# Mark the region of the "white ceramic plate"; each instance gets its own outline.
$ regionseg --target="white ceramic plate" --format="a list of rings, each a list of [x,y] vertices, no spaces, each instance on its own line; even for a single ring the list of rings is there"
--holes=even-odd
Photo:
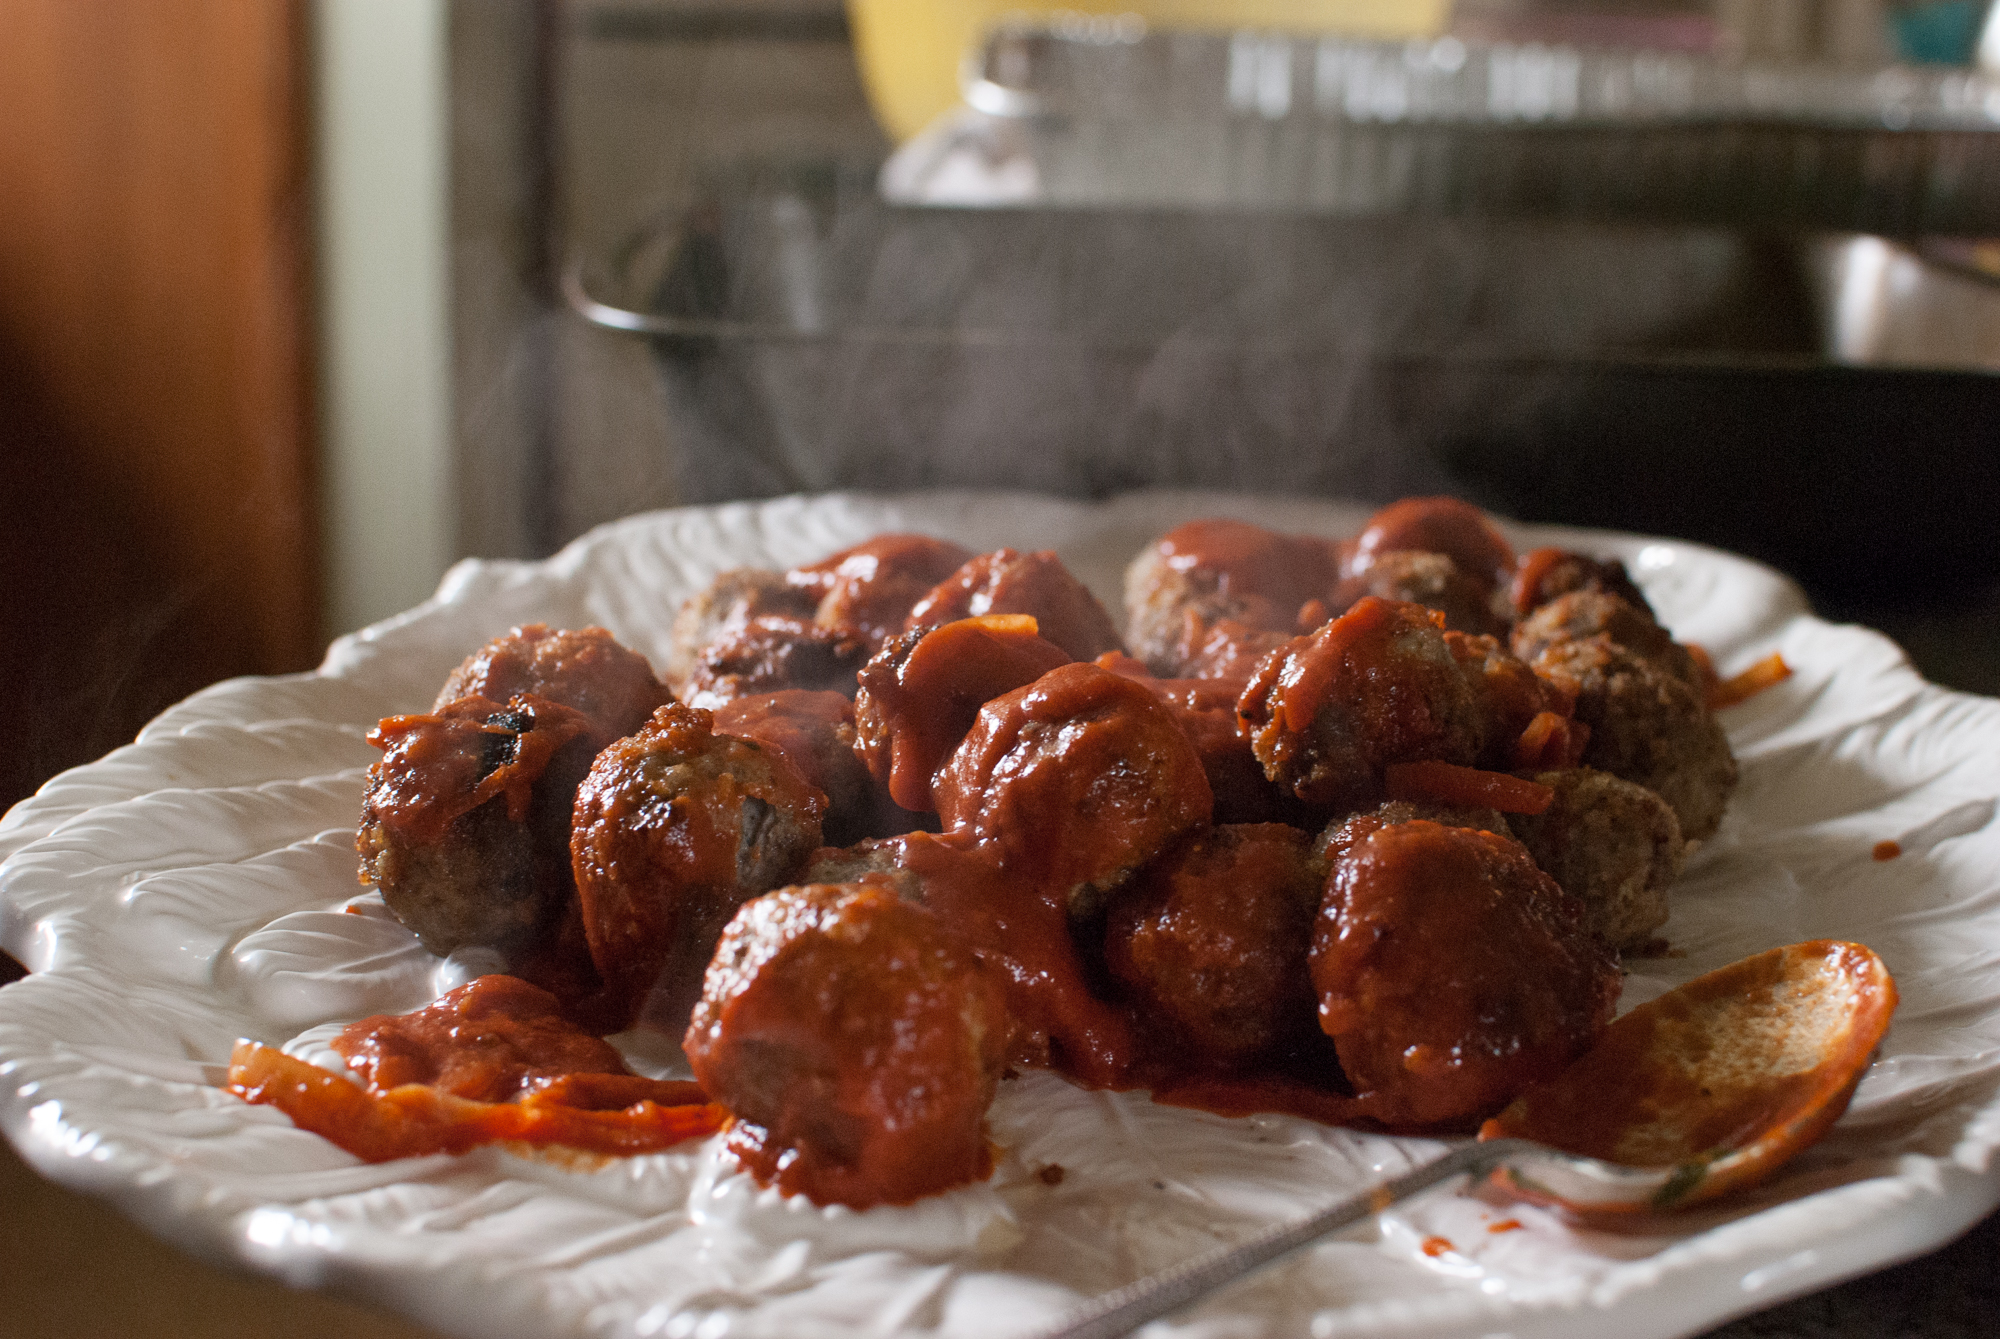
[[[239,1035],[309,1051],[326,1024],[421,1004],[475,965],[434,961],[355,887],[352,837],[376,718],[422,707],[467,651],[515,623],[600,624],[659,660],[677,603],[723,567],[807,561],[884,529],[923,529],[979,547],[1053,547],[1111,603],[1123,564],[1149,537],[1186,518],[1226,512],[1325,536],[1352,533],[1366,509],[1299,501],[1150,493],[1096,506],[1010,496],[837,497],[653,514],[601,529],[544,564],[463,563],[424,607],[335,644],[317,674],[219,684],[163,714],[129,747],[55,780],[0,821],[0,941],[36,974],[0,993],[0,1120],[29,1161],[56,1180],[107,1196],[167,1238],[308,1284],[340,1288],[464,1335],[1012,1335],[1048,1322],[1079,1297],[1334,1198],[1439,1146],[1350,1133],[1284,1117],[1228,1120],[1031,1075],[1004,1085],[991,1124],[1005,1155],[992,1180],[906,1209],[824,1210],[756,1190],[710,1142],[585,1171],[496,1151],[368,1166],[213,1086]],[[1812,619],[1794,587],[1753,563],[1681,543],[1521,528],[1518,543],[1559,542],[1623,557],[1678,635],[1708,646],[1726,673],[1780,649],[1796,675],[1726,715],[1744,778],[1723,830],[1689,865],[1666,933],[1682,956],[1634,964],[1625,1004],[1766,946],[1823,936],[1868,942],[1896,973],[1904,999],[1887,1046],[1839,1128],[1765,1191],[1652,1236],[1582,1235],[1543,1214],[1443,1192],[1270,1271],[1172,1327],[1186,1336],[1484,1335],[1679,1335],[1943,1242],[2000,1200],[1991,1154],[2000,1138],[2000,704],[1928,687],[1881,636]],[[643,1032],[624,1037],[642,1067],[673,1060],[671,1045]],[[1871,859],[1882,840],[1901,843],[1900,859]]]

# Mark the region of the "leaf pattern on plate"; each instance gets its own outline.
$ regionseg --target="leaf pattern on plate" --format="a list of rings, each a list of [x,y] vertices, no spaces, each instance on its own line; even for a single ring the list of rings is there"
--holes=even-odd
[[[158,1229],[303,1284],[341,1286],[447,1332],[477,1335],[1003,1336],[1045,1324],[1080,1295],[1322,1203],[1435,1147],[1274,1117],[1229,1120],[1030,1074],[1004,1084],[991,1121],[1002,1155],[993,1179],[906,1209],[824,1210],[756,1188],[711,1142],[592,1167],[493,1150],[372,1167],[211,1086],[236,1036],[307,1045],[345,1018],[420,1004],[454,968],[428,956],[355,885],[352,837],[375,718],[427,706],[447,671],[483,640],[520,622],[599,623],[658,661],[678,603],[723,567],[806,562],[885,529],[929,530],[973,547],[1052,547],[1115,609],[1124,562],[1155,534],[1196,515],[1232,515],[1327,537],[1354,532],[1368,508],[1307,500],[1151,492],[1094,505],[1009,495],[828,496],[659,513],[606,526],[544,563],[460,563],[426,605],[334,644],[318,674],[221,683],[162,714],[132,745],[57,779],[0,821],[0,943],[39,971],[0,993],[0,1122],[36,1167],[110,1198]],[[1583,1234],[1532,1210],[1437,1194],[1270,1271],[1184,1319],[1177,1334],[1259,1336],[1574,1332],[1579,1313],[1615,1306],[1621,1333],[1664,1336],[1735,1314],[1751,1281],[1771,1300],[1942,1241],[2000,1198],[1991,1158],[2000,1138],[2000,704],[1927,687],[1883,637],[1813,620],[1795,588],[1762,567],[1694,545],[1588,532],[1515,528],[1521,547],[1553,543],[1624,557],[1676,634],[1706,645],[1725,674],[1779,649],[1797,673],[1724,717],[1744,766],[1737,802],[1676,889],[1666,935],[1683,956],[1630,962],[1627,1005],[1771,943],[1830,935],[1869,942],[1895,970],[1905,1000],[1880,1062],[1836,1132],[1756,1196],[1691,1216],[1660,1237]],[[661,1038],[625,1037],[658,1070]],[[1898,860],[1870,858],[1884,839],[1904,845]]]

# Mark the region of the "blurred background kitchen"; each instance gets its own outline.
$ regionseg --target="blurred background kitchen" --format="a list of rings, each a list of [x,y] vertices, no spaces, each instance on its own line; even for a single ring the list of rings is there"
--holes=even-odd
[[[1096,0],[1065,9],[957,0],[0,0],[0,693],[12,709],[0,762],[0,807],[122,742],[162,706],[222,676],[310,669],[331,637],[420,602],[457,557],[541,557],[596,523],[647,508],[830,487],[1018,486],[1089,495],[1148,485],[1310,491],[1372,498],[1450,489],[1519,518],[1675,533],[1754,553],[1794,574],[1826,614],[1885,626],[1942,683],[2000,692],[2000,241],[2000,29],[1974,0]],[[36,1181],[8,1156],[0,1189],[0,1331],[96,1333],[415,1333],[396,1321],[189,1263],[91,1202]],[[1995,1313],[1991,1222],[1940,1255],[1731,1326],[1731,1335],[1975,1335]]]
[[[1971,689],[2000,688],[2000,602],[1985,513],[1999,498],[2000,308],[1981,225],[2000,235],[1992,86],[1976,73],[1986,9],[1967,0],[1169,0],[1034,12],[997,0],[324,0],[0,3],[0,425],[7,518],[0,687],[22,709],[0,769],[0,802],[117,744],[161,706],[219,676],[310,668],[328,638],[419,602],[458,556],[542,556],[595,523],[645,508],[826,487],[1015,486],[1088,494],[1148,485],[1303,490],[1373,497],[1451,489],[1518,517],[1673,532],[1750,551],[1798,575],[1825,611],[1888,626],[1936,678]]]

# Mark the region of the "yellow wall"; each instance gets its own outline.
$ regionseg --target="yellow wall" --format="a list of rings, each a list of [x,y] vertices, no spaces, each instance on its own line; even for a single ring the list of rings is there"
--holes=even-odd
[[[877,115],[892,136],[905,140],[959,101],[958,68],[963,53],[999,18],[1064,12],[1111,15],[1136,13],[1156,27],[1337,31],[1369,36],[1425,36],[1443,30],[1451,0],[1076,0],[1064,5],[1024,4],[1016,0],[848,0],[850,19],[866,86]]]

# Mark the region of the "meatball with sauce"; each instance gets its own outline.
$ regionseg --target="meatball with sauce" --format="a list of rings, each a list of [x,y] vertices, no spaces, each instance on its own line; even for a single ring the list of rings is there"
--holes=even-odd
[[[1394,550],[1373,554],[1367,567],[1340,582],[1329,601],[1330,610],[1343,611],[1365,596],[1416,603],[1442,613],[1447,627],[1466,634],[1490,634],[1506,630],[1505,609],[1498,605],[1492,583],[1464,573],[1446,554],[1407,550]]]
[[[1033,682],[1046,672],[1073,660],[1067,652],[1040,636],[1035,618],[1021,615],[988,615],[905,633],[886,644],[860,672],[855,707],[857,745],[871,773],[895,803],[908,810],[927,812],[937,808],[933,793],[937,773],[970,730],[985,702]]]
[[[1587,925],[1612,946],[1625,952],[1643,948],[1668,917],[1667,891],[1684,864],[1686,850],[1674,812],[1657,794],[1639,785],[1588,767],[1538,773],[1532,778],[1555,791],[1551,806],[1538,815],[1515,815],[1510,823],[1517,838],[1526,846],[1538,866],[1584,905]]]
[[[940,772],[934,793],[945,829],[969,834],[1017,875],[1048,889],[1060,890],[1074,913],[1085,913],[1099,904],[1104,893],[1184,834],[1211,821],[1213,798],[1199,755],[1169,709],[1138,683],[1093,665],[1070,663],[981,706],[974,726]]]
[[[689,981],[668,980],[669,991],[690,985],[726,919],[748,898],[790,881],[821,842],[822,796],[781,753],[758,743],[715,733],[710,712],[674,704],[660,709],[640,732],[615,742],[598,755],[576,796],[571,852],[585,938],[604,990],[594,1013],[614,1030],[630,1021],[665,968],[688,966]]]
[[[1436,803],[1391,800],[1371,809],[1347,816],[1327,825],[1312,842],[1312,856],[1323,877],[1360,841],[1385,827],[1421,819],[1449,827],[1469,828],[1511,838],[1514,834],[1508,816],[1492,809],[1463,807]]]
[[[1066,891],[1006,865],[999,846],[980,842],[969,830],[943,834],[917,833],[815,853],[806,878],[811,881],[868,883],[931,908],[1003,981],[1009,1018],[1008,1061],[1021,1066],[1056,1070],[1091,1086],[1131,1087],[1140,1057],[1128,1012],[1101,993],[1099,977],[1082,948],[1085,941],[1101,942],[1101,927],[1073,915]]]
[[[1112,620],[1096,597],[1049,551],[1025,553],[1005,548],[973,558],[917,602],[908,615],[906,630],[923,630],[961,619],[986,615],[1025,614],[1036,618],[1040,636],[1058,646],[1076,660],[1091,660],[1122,647]]]
[[[914,604],[974,557],[970,551],[952,542],[917,534],[887,533],[836,553],[817,563],[792,569],[786,575],[787,584],[813,602],[813,621],[821,627],[862,641],[870,655],[903,628]]]
[[[1355,540],[1343,566],[1343,576],[1362,575],[1394,553],[1415,552],[1445,555],[1465,577],[1490,591],[1511,579],[1517,564],[1511,545],[1481,509],[1453,497],[1409,497],[1390,504],[1375,512]]]
[[[1256,630],[1229,618],[1210,624],[1188,623],[1190,638],[1177,647],[1170,663],[1178,665],[1178,675],[1186,679],[1215,681],[1239,688],[1254,676],[1265,658],[1291,640],[1294,630]],[[1324,609],[1316,600],[1305,607],[1315,616],[1300,615],[1306,631],[1326,621],[1316,615]]]
[[[1308,803],[1342,810],[1364,807],[1380,800],[1384,770],[1392,763],[1432,759],[1467,766],[1477,758],[1483,737],[1476,700],[1431,613],[1420,606],[1368,597],[1314,633],[1291,640],[1267,658],[1239,701],[1238,714],[1269,779]]]
[[[1200,756],[1214,796],[1214,820],[1220,824],[1282,822],[1311,824],[1313,812],[1267,778],[1247,736],[1240,731],[1235,707],[1245,682],[1239,680],[1198,678],[1162,679],[1154,677],[1139,660],[1114,652],[1098,658],[1094,664],[1142,684],[1171,709]]]
[[[870,837],[908,831],[921,817],[895,806],[875,783],[857,747],[854,704],[838,693],[791,690],[734,699],[713,708],[715,733],[759,742],[785,756],[808,782],[826,795],[827,805],[822,823],[824,840],[840,847]]]
[[[1531,663],[1536,672],[1576,688],[1576,718],[1590,729],[1580,763],[1636,783],[1657,793],[1673,810],[1686,841],[1701,841],[1715,833],[1737,778],[1737,768],[1726,737],[1697,687],[1604,635],[1552,642]]]
[[[735,698],[786,691],[829,691],[852,697],[857,672],[870,653],[870,642],[850,632],[790,617],[758,617],[701,650],[681,692],[688,705],[712,708]]]
[[[1701,692],[1705,690],[1705,680],[1692,654],[1659,625],[1645,605],[1635,605],[1618,596],[1600,591],[1582,590],[1564,594],[1543,605],[1516,626],[1510,639],[1515,656],[1531,661],[1557,642],[1581,640],[1601,634]]]
[[[1497,638],[1446,631],[1445,639],[1473,695],[1482,735],[1477,765],[1490,770],[1508,771],[1573,765],[1587,742],[1588,731],[1574,720],[1575,697],[1566,684],[1546,679],[1507,650]]]
[[[1418,820],[1381,828],[1358,842],[1335,864],[1315,926],[1310,958],[1322,1030],[1333,1039],[1342,1069],[1387,1126],[1415,1130],[1469,1130],[1530,1085],[1551,1079],[1583,1052],[1610,1020],[1621,985],[1615,954],[1585,927],[1583,908],[1535,865],[1520,844],[1494,834]]]
[[[481,696],[501,703],[524,693],[582,712],[605,738],[616,738],[636,730],[659,707],[672,700],[667,688],[657,680],[645,658],[619,644],[606,629],[556,630],[538,624],[519,627],[483,646],[452,672],[438,696],[434,711],[463,696]]]
[[[728,1146],[760,1182],[826,1205],[901,1204],[988,1176],[993,1163],[984,1120],[1003,1067],[1007,1027],[1002,989],[997,977],[930,911],[874,884],[792,886],[761,896],[740,909],[722,934],[682,1045],[702,1089],[734,1113]]]
[[[1301,608],[1328,598],[1340,576],[1336,546],[1321,539],[1277,533],[1249,523],[1225,519],[1189,522],[1167,533],[1136,557],[1125,576],[1126,639],[1130,653],[1162,677],[1212,677],[1193,664],[1199,656],[1214,665],[1228,644],[1254,640],[1257,634],[1297,634]],[[1223,623],[1231,626],[1223,644],[1211,645],[1213,632]]]
[[[811,595],[788,584],[784,573],[754,568],[737,568],[721,572],[708,587],[682,604],[671,627],[667,677],[674,690],[686,697],[689,682],[707,649],[760,619],[776,619],[796,624],[811,621],[815,606]]]
[[[1617,596],[1644,613],[1649,618],[1657,617],[1646,598],[1631,579],[1621,559],[1602,560],[1557,548],[1543,548],[1521,555],[1508,586],[1509,603],[1516,617],[1525,617],[1560,596],[1578,591],[1601,592]]]
[[[1309,939],[1323,881],[1305,833],[1280,823],[1217,827],[1195,837],[1146,869],[1113,896],[1106,917],[1104,957],[1109,974],[1125,988],[1143,1026],[1168,1042],[1178,1068],[1230,1069],[1266,1055],[1311,1025],[1315,1001],[1306,964]]]
[[[505,704],[480,696],[461,697],[428,714],[389,717],[368,736],[384,755],[369,770],[357,837],[361,882],[378,888],[391,912],[436,955],[475,945],[509,951],[523,947],[557,917],[572,891],[568,854],[570,808],[576,790],[604,738],[583,713],[533,695],[517,695]]]
[[[929,885],[923,875],[910,868],[905,856],[907,843],[898,837],[864,839],[845,847],[825,847],[813,853],[799,881],[810,884],[844,884],[870,882],[889,888],[904,899],[921,903],[929,901]]]

